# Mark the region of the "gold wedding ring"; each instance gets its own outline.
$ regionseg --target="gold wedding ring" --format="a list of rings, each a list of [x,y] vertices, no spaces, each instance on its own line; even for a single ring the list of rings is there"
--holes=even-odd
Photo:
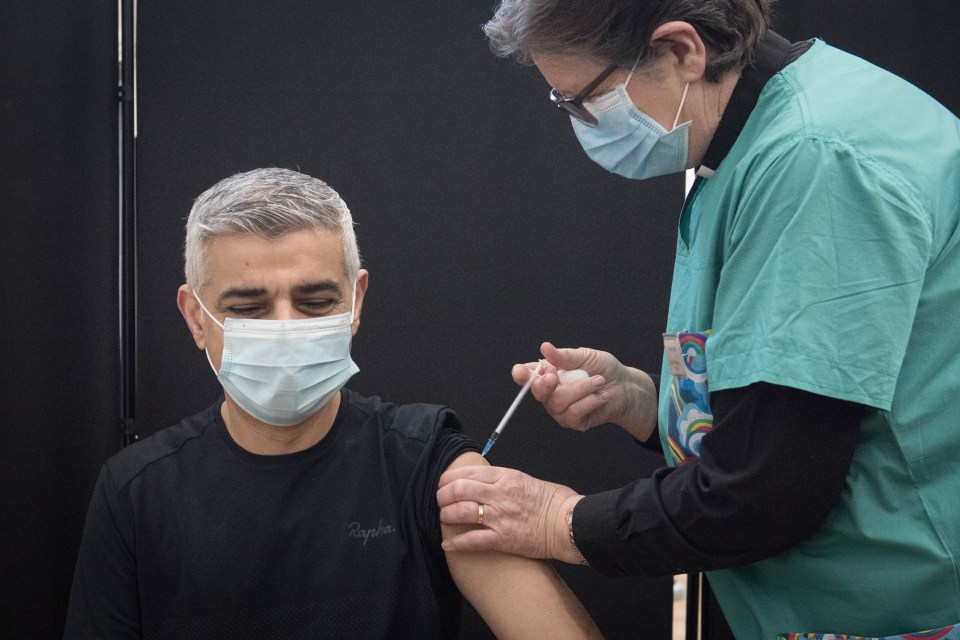
[[[484,525],[484,504],[480,503],[478,505],[478,510],[477,525]]]

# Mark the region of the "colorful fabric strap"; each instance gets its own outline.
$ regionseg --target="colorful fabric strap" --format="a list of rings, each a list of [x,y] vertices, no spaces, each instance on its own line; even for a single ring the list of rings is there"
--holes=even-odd
[[[869,637],[852,635],[825,633],[821,634],[813,633],[791,633],[778,635],[777,640],[960,640],[960,624],[944,627],[940,629],[916,632],[900,635],[880,637]]]

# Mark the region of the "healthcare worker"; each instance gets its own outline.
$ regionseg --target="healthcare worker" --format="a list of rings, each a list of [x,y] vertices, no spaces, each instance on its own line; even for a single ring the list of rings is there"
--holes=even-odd
[[[960,121],[943,107],[905,81],[819,40],[791,43],[769,30],[770,0],[504,0],[485,29],[496,53],[534,63],[551,86],[550,102],[567,114],[587,156],[609,171],[635,180],[694,168],[698,177],[679,216],[676,255],[659,390],[650,376],[597,349],[542,347],[548,365],[531,390],[561,426],[584,430],[603,423],[617,423],[643,442],[656,430],[670,466],[620,489],[589,496],[509,469],[466,467],[444,474],[438,496],[444,523],[476,522],[483,508],[483,527],[444,542],[448,549],[493,549],[584,564],[611,575],[705,572],[735,636],[745,640],[837,634],[882,638],[926,630],[934,638],[960,635],[960,576],[960,340]],[[560,385],[557,370],[585,369],[590,378]],[[531,374],[531,364],[514,366],[513,379],[522,384]]]

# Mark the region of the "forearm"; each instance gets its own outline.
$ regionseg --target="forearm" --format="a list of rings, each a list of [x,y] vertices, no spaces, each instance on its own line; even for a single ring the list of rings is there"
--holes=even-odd
[[[732,567],[770,557],[791,548],[817,529],[838,499],[855,447],[863,408],[858,405],[772,385],[754,385],[747,389],[713,393],[714,429],[702,442],[701,457],[675,469],[663,469],[622,489],[587,497],[578,503],[574,513],[574,535],[582,554],[600,571],[616,575],[640,574],[655,575]],[[806,464],[790,464],[816,461],[817,472],[812,474]],[[791,527],[781,525],[789,519]]]

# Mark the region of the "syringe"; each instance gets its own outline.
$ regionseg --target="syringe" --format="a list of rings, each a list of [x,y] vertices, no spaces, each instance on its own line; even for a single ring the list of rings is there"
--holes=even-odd
[[[482,455],[484,458],[495,443],[506,424],[512,416],[520,402],[527,392],[534,381],[539,375],[545,361],[541,359],[531,375],[521,389],[492,434],[489,438],[483,450]]]

